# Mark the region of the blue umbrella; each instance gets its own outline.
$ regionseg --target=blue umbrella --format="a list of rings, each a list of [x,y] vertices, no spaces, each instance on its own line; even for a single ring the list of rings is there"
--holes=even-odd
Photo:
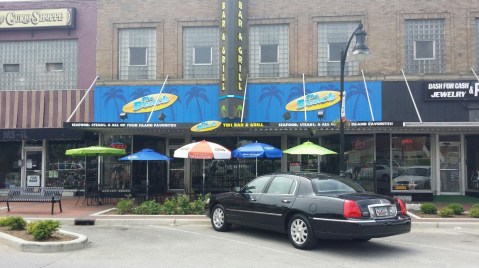
[[[149,189],[148,162],[151,161],[166,161],[171,160],[171,158],[155,151],[151,149],[142,149],[140,151],[130,155],[128,155],[119,159],[120,160],[124,161],[128,160],[133,161],[147,161],[147,167],[146,186],[146,199],[150,198],[149,197]]]
[[[236,149],[232,151],[232,157],[239,158],[256,158],[256,177],[257,175],[257,158],[282,158],[282,151],[279,149],[271,145],[263,143],[254,142],[243,146]]]

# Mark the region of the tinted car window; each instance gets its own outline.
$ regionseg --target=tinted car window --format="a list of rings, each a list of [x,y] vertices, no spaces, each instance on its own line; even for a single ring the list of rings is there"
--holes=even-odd
[[[272,176],[264,176],[256,179],[247,184],[243,189],[243,192],[246,193],[261,193],[263,190],[265,186],[271,177]]]
[[[296,181],[291,178],[280,176],[276,176],[270,185],[267,191],[268,194],[292,194],[294,191],[296,183],[294,182]]]
[[[313,190],[314,190],[316,194],[322,194],[335,193],[333,194],[342,193],[346,193],[363,192],[363,190],[360,186],[353,182],[345,179],[312,179],[311,181],[313,186]]]

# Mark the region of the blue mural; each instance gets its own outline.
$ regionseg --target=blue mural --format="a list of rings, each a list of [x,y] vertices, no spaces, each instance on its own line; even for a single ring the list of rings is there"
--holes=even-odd
[[[219,96],[217,85],[166,85],[161,93],[168,93],[179,97],[173,104],[163,109],[154,111],[149,122],[151,123],[162,122],[158,117],[162,113],[166,116],[164,122],[188,123],[199,122],[210,120],[216,120],[219,116],[217,105]],[[122,111],[124,106],[137,99],[153,94],[158,94],[162,86],[95,86],[94,97],[95,102],[94,111],[94,118],[95,122],[121,122],[119,116]],[[142,113],[129,113],[124,122],[139,122],[146,123],[150,116],[150,112],[144,112]]]
[[[248,122],[284,122],[283,114],[287,112],[286,107],[288,103],[304,95],[302,83],[291,83],[287,84],[249,84],[247,94],[246,114]],[[346,119],[353,121],[372,121],[371,113],[369,107],[365,87],[363,82],[345,82],[346,100]],[[382,121],[382,107],[381,82],[367,82],[368,92],[375,121]],[[323,91],[340,91],[340,83],[306,83],[306,95],[316,92]],[[340,107],[340,103],[324,108],[324,116],[322,120],[326,122],[334,121],[339,119]],[[291,118],[288,122],[305,122],[305,115],[304,111],[290,111]],[[313,111],[307,111],[306,116],[308,122],[317,121],[317,110]]]
[[[159,122],[196,123],[211,120],[219,120],[219,87],[216,83],[207,85],[166,85],[162,91],[178,97],[173,103],[153,112],[149,123]],[[284,122],[283,114],[288,111],[285,107],[294,100],[303,97],[303,83],[284,83],[282,84],[249,84],[247,90],[246,109],[244,122]],[[160,92],[161,86],[96,86],[94,92],[94,99],[95,103],[94,118],[95,122],[121,122],[119,115],[128,104],[132,102]],[[365,87],[363,82],[345,82],[346,100],[346,116],[349,121],[368,121],[372,120]],[[382,82],[368,82],[367,88],[375,121],[382,121]],[[306,83],[306,94],[316,93],[324,91],[339,92],[339,83],[319,82],[317,83]],[[322,120],[326,122],[338,120],[340,108],[339,101],[324,108],[324,116]],[[139,113],[129,113],[124,122],[147,122],[150,112],[141,112]],[[305,111],[290,111],[291,118],[288,122],[305,122]],[[306,112],[308,122],[318,121],[317,110]],[[158,117],[162,113],[166,116],[163,122]]]

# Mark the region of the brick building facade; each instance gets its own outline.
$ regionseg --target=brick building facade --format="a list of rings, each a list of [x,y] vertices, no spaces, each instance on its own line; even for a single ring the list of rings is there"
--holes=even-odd
[[[68,124],[64,126],[99,134],[99,144],[123,143],[131,153],[147,146],[169,155],[178,147],[193,140],[208,139],[222,144],[232,149],[255,140],[272,144],[284,150],[307,140],[312,140],[335,151],[339,151],[337,122],[340,114],[339,96],[340,54],[359,22],[363,23],[371,55],[363,62],[351,56],[355,40],[351,44],[345,65],[346,139],[347,175],[359,180],[366,189],[383,193],[414,196],[420,198],[440,194],[478,194],[477,173],[479,169],[479,155],[473,150],[479,142],[479,104],[477,99],[479,44],[479,1],[385,1],[366,1],[206,0],[169,1],[165,0],[98,0],[97,7],[96,70],[101,79],[97,81],[94,93],[94,117],[83,124]],[[161,170],[151,181],[157,191],[197,192],[200,187],[197,180],[206,169],[194,161],[176,159],[168,164],[159,163],[149,169]],[[300,162],[303,169],[338,172],[338,156],[286,156],[272,165],[262,160],[262,172],[288,169],[291,163]],[[141,164],[136,163],[124,167],[133,185],[144,185]],[[236,185],[242,185],[253,176],[232,160],[224,166],[233,168]],[[219,121],[222,127],[210,132],[196,132],[191,130],[196,123]],[[116,159],[106,159],[101,176],[108,185]],[[221,178],[211,177],[208,185],[212,191],[220,187]],[[427,172],[415,179],[400,175],[419,170]],[[304,109],[294,105],[303,102],[307,103]],[[156,108],[156,101],[161,97],[162,103]]]

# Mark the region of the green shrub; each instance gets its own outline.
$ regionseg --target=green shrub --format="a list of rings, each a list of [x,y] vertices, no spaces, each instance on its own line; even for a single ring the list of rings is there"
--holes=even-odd
[[[452,209],[455,215],[462,215],[464,212],[464,208],[461,204],[457,203],[452,203],[447,206],[447,208],[448,208]]]
[[[479,218],[479,205],[478,207],[474,207],[470,209],[469,213],[470,217],[477,218]]]
[[[44,221],[40,221],[29,223],[27,226],[27,231],[34,236],[34,240],[40,241],[38,240],[44,240],[52,236],[55,231],[57,231],[60,226],[60,221],[56,220],[42,220]]]
[[[148,200],[150,201],[145,201],[139,206],[133,209],[134,214],[149,215],[159,215],[161,212],[161,205],[157,203],[157,202],[153,200]]]
[[[132,198],[127,198],[119,200],[116,206],[118,214],[122,214],[121,215],[128,213],[132,213],[133,212],[134,204],[134,199]]]
[[[161,214],[174,215],[175,213],[176,204],[176,200],[173,196],[172,198],[167,198],[163,203],[161,206]]]
[[[12,230],[24,230],[27,225],[27,223],[22,217],[14,216],[6,216],[8,217],[0,218],[0,226],[8,227]]]
[[[451,208],[446,207],[439,211],[439,215],[442,217],[453,217],[454,215],[454,210]]]
[[[190,203],[190,213],[188,214],[197,214],[195,215],[203,214],[205,209],[206,201],[210,198],[211,194],[208,194],[204,196],[202,195],[197,196],[197,197],[194,201]]]
[[[478,208],[479,210],[479,204],[474,204],[471,208],[471,209]]]
[[[437,208],[435,204],[431,203],[425,203],[421,205],[421,212],[425,214],[436,214],[437,212]]]
[[[190,203],[190,199],[188,195],[182,194],[176,196],[176,214],[178,215],[182,215],[189,214]]]

